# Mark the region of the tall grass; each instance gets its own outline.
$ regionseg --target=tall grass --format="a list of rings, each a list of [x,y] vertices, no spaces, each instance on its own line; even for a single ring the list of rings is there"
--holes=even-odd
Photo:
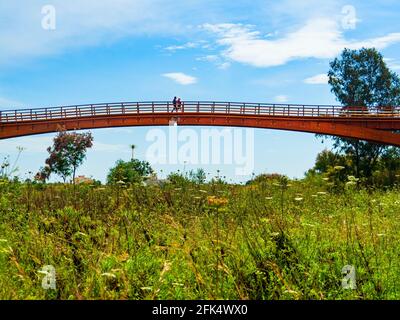
[[[399,299],[400,272],[399,268],[400,240],[399,226],[400,197],[398,190],[369,192],[348,187],[342,194],[330,194],[323,185],[302,181],[271,181],[249,186],[227,185],[217,183],[201,185],[188,184],[157,186],[101,186],[79,185],[75,189],[68,185],[41,185],[12,183],[4,180],[0,182],[0,299]],[[53,265],[56,270],[57,290],[44,290],[41,285],[43,275],[39,271],[45,265]],[[342,269],[346,264],[356,267],[357,288],[353,290],[341,288]]]

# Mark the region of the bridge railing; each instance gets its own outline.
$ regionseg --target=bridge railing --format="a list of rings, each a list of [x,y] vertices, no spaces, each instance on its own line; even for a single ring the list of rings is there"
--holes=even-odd
[[[0,123],[9,123],[33,121],[73,119],[100,116],[115,116],[139,114],[160,114],[165,113],[169,114],[206,113],[225,114],[253,116],[299,117],[385,117],[400,118],[400,107],[379,107],[375,108],[355,107],[348,107],[325,105],[306,105],[251,103],[233,102],[203,101],[184,101],[179,109],[170,102],[161,101],[155,102],[132,102],[110,103],[92,104],[44,108],[40,108],[0,111]]]

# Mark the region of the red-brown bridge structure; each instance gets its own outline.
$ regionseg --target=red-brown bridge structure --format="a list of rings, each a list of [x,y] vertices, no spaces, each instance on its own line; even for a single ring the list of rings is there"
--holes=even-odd
[[[160,101],[152,102],[130,102],[108,103],[12,110],[0,111],[0,139],[4,139],[37,134],[56,132],[60,130],[77,130],[101,128],[135,126],[159,126],[171,124],[171,119],[179,125],[202,126],[221,126],[244,127],[286,130],[337,136],[396,146],[400,146],[400,134],[395,133],[400,127],[400,107],[378,107],[374,108],[315,105],[277,104],[207,101],[184,101],[178,110],[171,102]]]

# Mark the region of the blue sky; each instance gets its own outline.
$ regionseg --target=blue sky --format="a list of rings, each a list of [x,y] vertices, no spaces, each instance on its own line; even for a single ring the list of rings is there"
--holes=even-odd
[[[336,104],[335,98],[330,92],[326,79],[329,63],[344,48],[377,47],[383,54],[389,66],[395,71],[400,69],[400,24],[398,17],[400,6],[399,1],[304,1],[224,1],[111,0],[61,1],[0,1],[0,109],[51,106],[104,102],[156,100],[169,100],[176,94],[184,100],[207,100],[325,104]],[[255,134],[254,173],[267,172],[284,173],[292,177],[301,177],[306,170],[312,166],[318,152],[331,144],[323,144],[311,134],[256,129]],[[137,145],[136,157],[144,159],[149,144],[145,138],[150,128],[94,129],[95,144],[78,173],[102,179],[117,159],[130,159],[130,143]],[[18,163],[20,177],[28,177],[30,172],[36,172],[46,157],[46,149],[54,135],[50,134],[0,141],[0,157],[10,155],[14,160],[17,145],[25,148]],[[42,26],[44,5],[52,5],[56,14],[56,30],[45,30]],[[205,169],[213,174],[218,170],[230,179],[243,182],[250,177],[236,176],[231,165],[210,166]],[[163,173],[184,168],[180,165],[154,166]],[[188,165],[186,170],[196,167]]]

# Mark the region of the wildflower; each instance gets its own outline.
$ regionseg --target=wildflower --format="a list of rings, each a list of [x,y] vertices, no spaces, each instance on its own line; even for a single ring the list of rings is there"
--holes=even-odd
[[[125,182],[121,180],[120,180],[116,182],[118,185],[125,185]]]
[[[151,287],[141,287],[140,289],[144,291],[151,291],[154,289]]]
[[[78,232],[75,234],[83,236],[87,236],[88,235],[82,232]]]
[[[349,181],[355,181],[353,182],[359,181],[359,179],[353,176],[349,176],[347,177]]]
[[[272,197],[265,197],[266,200],[272,200],[274,198]]]
[[[201,190],[200,188],[199,192],[203,193],[207,193],[207,191],[205,190]]]
[[[297,201],[301,201],[304,199],[301,197],[297,197],[293,200]]]
[[[345,169],[345,167],[341,166],[335,166],[334,169],[339,171]]]
[[[112,273],[102,273],[101,276],[103,276],[111,278],[116,278],[116,275]]]
[[[257,186],[256,185],[253,185],[245,187],[249,190],[257,190]]]
[[[326,195],[327,193],[328,192],[324,192],[320,191],[322,192],[317,192],[318,195]]]
[[[220,206],[226,205],[228,203],[228,199],[224,198],[219,198],[215,196],[210,196],[206,198],[208,199],[207,200],[209,205]]]
[[[329,178],[326,177],[322,179],[325,181],[329,181]]]

